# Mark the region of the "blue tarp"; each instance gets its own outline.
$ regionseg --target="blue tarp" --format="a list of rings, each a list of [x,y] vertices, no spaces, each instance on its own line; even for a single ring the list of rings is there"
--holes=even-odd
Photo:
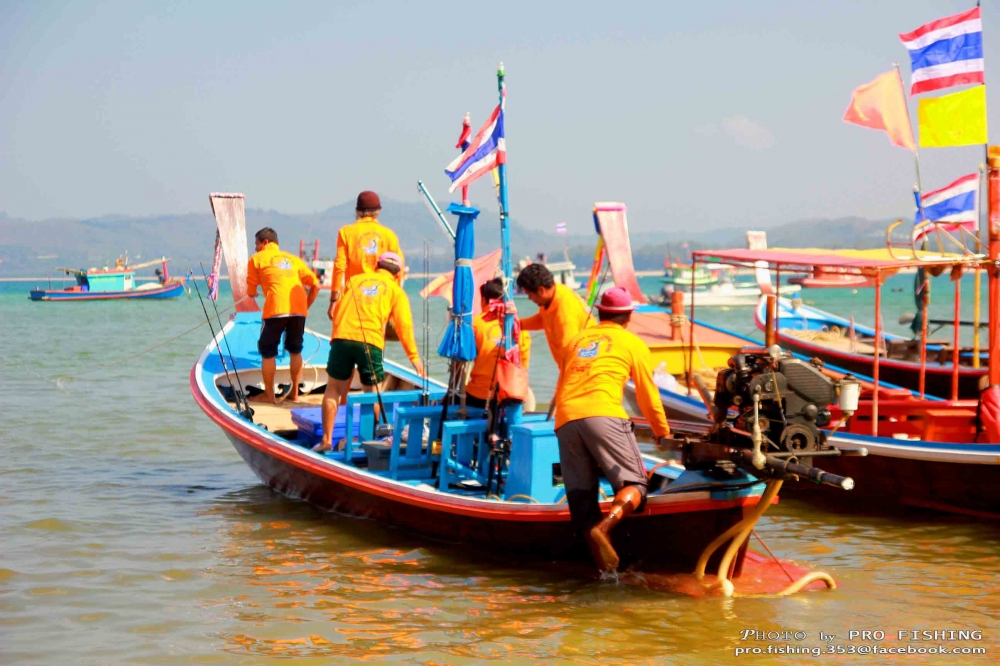
[[[455,239],[455,276],[453,284],[453,296],[452,317],[438,350],[439,355],[459,361],[470,361],[475,359],[477,354],[472,325],[473,300],[476,290],[471,264],[475,246],[474,222],[479,213],[478,209],[451,204],[447,211],[458,215]]]

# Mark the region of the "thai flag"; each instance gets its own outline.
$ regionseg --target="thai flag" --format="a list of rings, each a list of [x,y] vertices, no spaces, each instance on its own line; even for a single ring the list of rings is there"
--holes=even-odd
[[[556,234],[567,234],[567,226],[565,222],[561,222],[556,224],[555,229]]]
[[[467,185],[502,164],[506,164],[506,154],[504,132],[505,91],[501,102],[461,155],[445,168],[445,172],[452,181],[449,192],[453,192],[457,189]]]
[[[913,232],[913,240],[917,241],[933,231],[935,227],[948,232],[956,231],[961,228],[965,228],[971,233],[975,232],[978,221],[977,195],[979,188],[979,175],[975,173],[960,178],[944,188],[925,194],[921,197],[920,192],[915,192],[918,207]]]
[[[980,7],[968,11],[931,22],[911,32],[898,35],[910,53],[912,74],[911,85],[911,95],[967,84],[984,83],[984,64],[982,40],[982,27]]]

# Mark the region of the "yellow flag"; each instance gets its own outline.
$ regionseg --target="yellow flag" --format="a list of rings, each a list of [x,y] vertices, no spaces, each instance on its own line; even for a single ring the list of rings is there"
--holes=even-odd
[[[919,100],[918,107],[919,133],[919,144],[921,148],[936,147],[950,147],[981,144],[988,144],[985,86],[981,85],[966,90],[936,98],[927,98]]]

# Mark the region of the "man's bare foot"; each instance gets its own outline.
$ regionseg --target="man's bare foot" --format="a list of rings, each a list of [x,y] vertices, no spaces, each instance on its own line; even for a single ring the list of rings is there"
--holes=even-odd
[[[264,393],[258,395],[247,398],[249,402],[261,403],[270,404],[277,404],[277,400],[273,396],[269,397]]]
[[[311,450],[314,452],[320,452],[318,453],[328,452],[332,450],[332,445],[328,442],[321,442],[313,447]]]
[[[603,531],[598,524],[588,531],[587,538],[593,557],[601,570],[609,572],[617,570],[620,560],[610,541],[608,534]]]

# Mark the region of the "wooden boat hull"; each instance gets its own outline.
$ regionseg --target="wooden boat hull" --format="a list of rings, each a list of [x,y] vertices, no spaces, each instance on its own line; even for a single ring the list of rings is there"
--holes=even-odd
[[[226,380],[215,342],[207,346],[191,373],[191,390],[197,404],[224,432],[243,459],[262,482],[282,494],[340,513],[373,519],[428,539],[517,554],[517,562],[525,558],[587,560],[589,553],[575,537],[567,504],[488,500],[481,494],[473,495],[439,491],[435,486],[403,481],[322,454],[256,425],[236,413],[220,392],[216,382]],[[644,571],[691,571],[704,547],[739,520],[759,501],[762,484],[750,482],[734,486],[697,484],[690,490],[650,496],[643,512],[626,520],[613,535],[624,564],[640,564]],[[248,347],[259,329],[259,315],[241,313],[226,324],[227,344],[233,351],[236,366],[246,377],[259,370],[259,361]],[[309,355],[326,360],[321,337],[307,330]],[[602,501],[602,511],[610,510],[611,501]]]
[[[364,490],[330,477],[313,473],[269,454],[233,435],[228,437],[242,458],[262,482],[283,495],[308,502],[320,508],[346,515],[375,520],[421,537],[452,544],[467,544],[490,550],[503,549],[519,559],[588,561],[589,555],[576,538],[567,510],[546,518],[506,516],[487,517],[431,510],[377,493]],[[693,569],[702,550],[718,535],[744,517],[744,502],[736,500],[724,509],[707,505],[700,512],[689,506],[684,512],[635,517],[625,521],[614,534],[614,540],[625,565],[637,564],[645,571],[685,571]],[[681,534],[684,538],[670,538]]]
[[[808,306],[793,307],[786,299],[779,299],[778,329],[776,333],[777,341],[782,347],[811,358],[816,357],[860,375],[871,376],[873,372],[874,358],[870,355],[835,349],[821,343],[801,339],[789,333],[787,329],[821,330],[835,326],[845,330],[851,325],[850,321]],[[914,389],[919,385],[920,367],[919,362],[882,358],[879,363],[879,377],[882,381]],[[950,397],[952,384],[952,367],[950,363],[943,364],[927,360],[925,375],[925,392],[938,397]],[[984,367],[976,368],[965,366],[959,366],[958,398],[977,398],[979,393],[978,383],[988,370]],[[765,330],[764,303],[762,298],[755,311],[755,323],[760,330]],[[874,329],[855,324],[854,328],[858,336],[874,337]],[[887,341],[904,340],[900,335],[884,334]]]
[[[51,301],[55,302],[113,300],[153,300],[172,299],[180,297],[185,292],[185,282],[178,282],[154,289],[133,290],[112,292],[69,291],[65,290],[32,290],[28,297],[33,301]]]
[[[837,433],[832,440],[833,444],[845,450],[862,447],[870,451],[867,457],[854,456],[824,459],[818,465],[835,474],[853,477],[856,485],[850,496],[862,499],[920,507],[946,512],[1000,520],[1000,444],[960,444],[898,440],[885,437],[868,437],[847,433]],[[791,492],[808,494],[817,492],[821,487],[802,484],[792,484]],[[829,498],[837,497],[848,499],[843,493],[822,493]]]

